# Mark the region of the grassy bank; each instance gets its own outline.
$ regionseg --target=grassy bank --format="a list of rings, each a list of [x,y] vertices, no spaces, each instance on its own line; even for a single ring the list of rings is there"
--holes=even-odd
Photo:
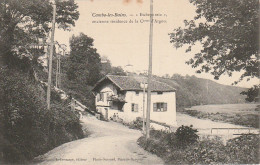
[[[145,137],[141,137],[138,139],[138,143],[141,147],[150,152],[160,157],[164,160],[166,164],[259,164],[259,136],[253,135],[244,135],[240,137],[233,139],[229,140],[225,146],[219,138],[211,139],[205,138],[196,142],[187,144],[181,143],[181,141],[176,135],[176,133],[168,133],[160,131],[152,130],[150,138],[146,141]]]

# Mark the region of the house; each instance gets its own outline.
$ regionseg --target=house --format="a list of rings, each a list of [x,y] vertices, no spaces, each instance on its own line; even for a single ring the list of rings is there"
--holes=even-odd
[[[96,84],[93,89],[93,93],[95,94],[95,98],[96,110],[101,113],[107,119],[111,118],[115,114],[125,122],[130,122],[134,120],[138,117],[143,117],[143,104],[145,107],[145,112],[146,114],[147,100],[147,92],[142,92],[144,91],[143,86],[147,81],[147,77],[135,76],[125,76],[111,75],[107,75],[99,81]],[[173,126],[177,126],[176,119],[176,96],[175,89],[165,83],[154,80],[152,80],[151,85],[151,111],[150,116],[151,120]]]

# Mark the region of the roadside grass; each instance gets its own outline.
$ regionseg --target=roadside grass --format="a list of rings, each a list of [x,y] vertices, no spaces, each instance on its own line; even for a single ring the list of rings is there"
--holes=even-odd
[[[229,140],[226,145],[223,144],[220,138],[216,136],[214,139],[205,138],[193,143],[185,144],[181,145],[175,133],[169,133],[155,130],[151,130],[150,138],[146,141],[144,136],[140,137],[137,142],[140,146],[149,152],[153,153],[160,157],[164,160],[166,164],[259,164],[259,140],[260,140],[258,135],[243,135],[239,137]]]
[[[228,123],[250,127],[257,128],[259,128],[259,121],[260,117],[259,110],[259,105],[255,110],[251,112],[251,111],[240,113],[228,113],[218,112],[214,113],[204,112],[196,110],[186,110],[183,108],[178,108],[178,112],[186,114],[200,119],[209,119],[213,121],[220,121]]]
[[[137,117],[136,120],[135,120],[131,122],[126,122],[119,118],[113,119],[112,117],[111,119],[112,121],[120,123],[126,126],[131,129],[142,130],[143,125],[143,121],[142,120],[140,117]]]

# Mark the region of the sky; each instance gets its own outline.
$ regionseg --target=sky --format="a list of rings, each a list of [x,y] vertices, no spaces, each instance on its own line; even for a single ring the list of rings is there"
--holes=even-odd
[[[107,56],[113,66],[120,66],[124,69],[127,64],[132,64],[135,71],[141,71],[148,70],[149,44],[149,18],[150,0],[75,0],[79,7],[78,9],[80,16],[75,25],[68,33],[68,31],[56,30],[55,36],[55,40],[62,44],[66,44],[69,48],[69,39],[73,34],[77,35],[81,32],[94,39],[94,46],[97,50],[100,56]],[[225,75],[221,76],[218,81],[214,80],[214,76],[207,73],[197,74],[195,69],[184,63],[189,59],[197,52],[200,51],[201,46],[197,45],[190,53],[185,53],[185,48],[175,49],[170,41],[169,33],[170,33],[176,28],[185,26],[183,22],[185,19],[190,20],[195,16],[195,7],[189,3],[189,0],[153,0],[154,4],[154,17],[155,21],[153,27],[153,74],[161,76],[167,74],[172,75],[176,73],[184,76],[187,75],[194,75],[197,77],[210,79],[222,84],[230,85],[235,81],[239,79],[241,73],[234,73],[232,77]],[[244,80],[236,86],[249,87],[260,82],[257,78],[249,81]],[[108,17],[107,14],[116,15]]]

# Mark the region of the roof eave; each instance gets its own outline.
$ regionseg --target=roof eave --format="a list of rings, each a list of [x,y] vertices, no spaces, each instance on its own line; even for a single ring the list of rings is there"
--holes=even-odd
[[[151,90],[151,92],[176,92],[176,90],[174,89],[172,90]],[[124,89],[121,91],[143,91],[143,89]],[[147,90],[146,89],[146,91],[147,91]]]
[[[123,88],[121,87],[114,81],[108,76],[106,76],[104,77],[97,82],[92,89],[92,91],[95,91],[97,86],[103,81],[107,79],[108,79],[121,90],[123,90]]]

